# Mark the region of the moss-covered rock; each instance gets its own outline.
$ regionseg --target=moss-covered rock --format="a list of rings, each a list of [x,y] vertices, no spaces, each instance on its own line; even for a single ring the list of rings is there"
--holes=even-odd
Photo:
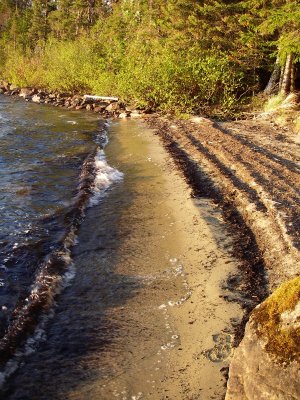
[[[300,276],[291,281],[284,283],[265,301],[255,310],[252,317],[252,321],[259,337],[266,341],[265,349],[279,361],[284,362],[289,362],[295,360],[300,359]]]
[[[300,276],[281,285],[271,296],[254,310],[246,327],[244,339],[236,350],[231,364],[227,391],[226,400],[300,400]]]

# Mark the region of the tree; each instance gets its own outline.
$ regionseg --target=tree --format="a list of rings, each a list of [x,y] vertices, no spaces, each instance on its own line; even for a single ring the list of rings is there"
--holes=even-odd
[[[46,42],[51,29],[49,22],[49,13],[56,9],[56,5],[54,1],[48,0],[32,0],[32,9],[31,26],[29,32],[30,39],[32,48],[37,45],[35,44],[42,43],[44,46]]]
[[[300,60],[300,0],[277,0],[272,2],[269,7],[261,8],[266,15],[265,21],[261,23],[259,28],[261,33],[265,35],[272,35],[272,42],[276,48],[276,59],[274,68],[269,82],[266,88],[266,95],[276,91],[284,95],[295,90],[295,80],[296,76],[295,63]]]

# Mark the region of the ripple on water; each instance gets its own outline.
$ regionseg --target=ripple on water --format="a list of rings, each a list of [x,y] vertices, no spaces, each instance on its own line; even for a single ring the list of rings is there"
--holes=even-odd
[[[0,179],[0,207],[3,212],[0,222],[0,266],[0,342],[5,337],[1,347],[1,362],[7,361],[21,344],[34,325],[38,324],[33,334],[8,363],[1,379],[12,373],[24,354],[28,354],[35,349],[34,343],[43,339],[43,325],[52,314],[52,307],[55,295],[73,279],[74,271],[70,257],[70,248],[74,243],[76,236],[75,232],[82,220],[91,194],[98,200],[116,180],[117,171],[108,165],[103,150],[96,152],[97,144],[95,140],[98,134],[103,136],[103,126],[94,115],[70,112],[60,116],[55,108],[38,106],[7,97],[1,97],[0,108],[0,135],[7,135],[0,143],[1,164]],[[122,175],[118,172],[117,179],[121,179]],[[10,323],[12,312],[15,316]],[[36,314],[42,313],[40,319]]]

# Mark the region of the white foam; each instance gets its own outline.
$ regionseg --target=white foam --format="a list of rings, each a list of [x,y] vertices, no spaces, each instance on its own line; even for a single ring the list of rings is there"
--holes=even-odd
[[[102,149],[98,149],[95,159],[96,176],[95,177],[93,189],[93,194],[90,200],[89,207],[93,206],[98,204],[105,194],[107,190],[111,187],[113,183],[123,180],[123,173],[112,167],[108,165],[105,155],[104,151]]]

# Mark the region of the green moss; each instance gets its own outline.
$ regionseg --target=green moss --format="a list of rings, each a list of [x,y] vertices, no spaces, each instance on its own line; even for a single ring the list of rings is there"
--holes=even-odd
[[[277,359],[282,362],[289,362],[295,360],[300,360],[300,325],[298,320],[296,325],[296,323],[288,326],[282,323],[281,315],[287,311],[293,311],[300,300],[300,276],[294,279],[281,285],[266,301],[262,303],[260,307],[255,310],[253,314],[253,320],[255,323],[258,335],[260,337],[267,341],[266,350],[270,353],[276,356]]]

